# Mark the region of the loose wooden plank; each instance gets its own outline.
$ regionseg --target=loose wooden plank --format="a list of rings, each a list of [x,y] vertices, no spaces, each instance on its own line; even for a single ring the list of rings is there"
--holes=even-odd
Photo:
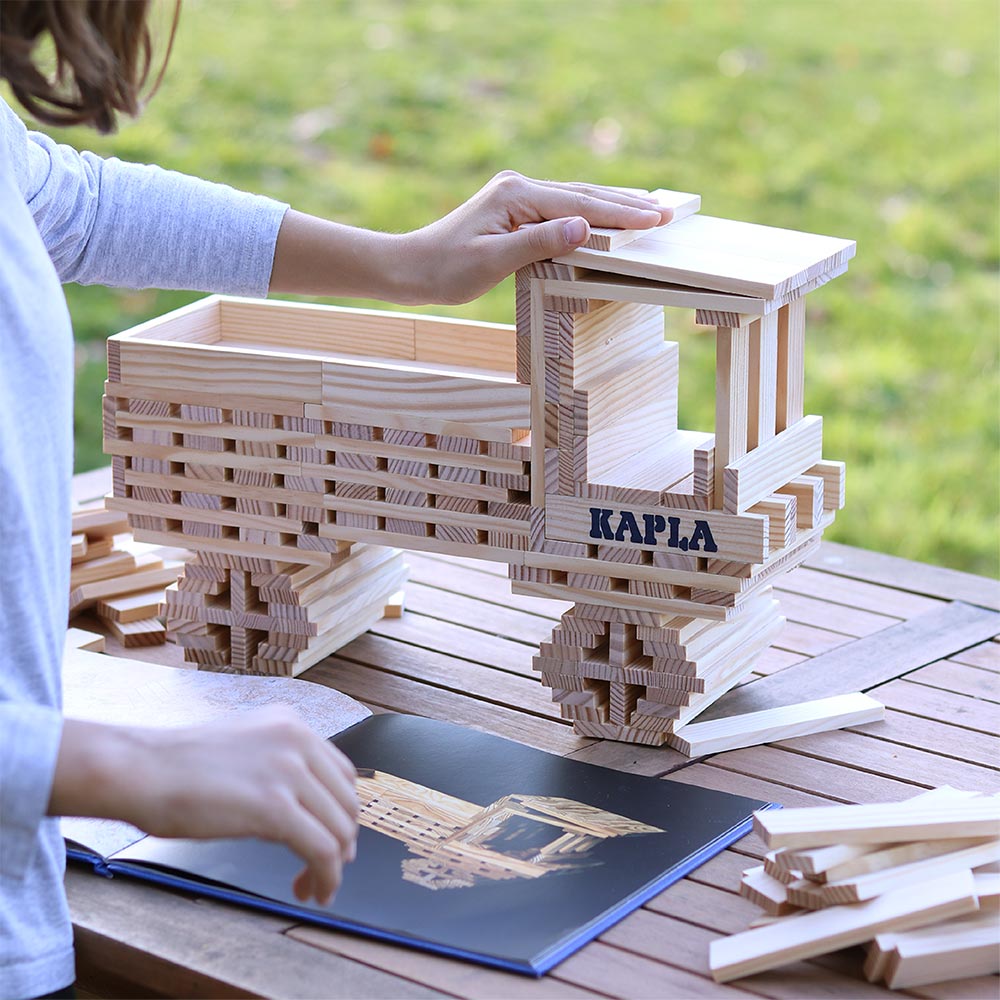
[[[996,837],[1000,831],[1000,798],[980,797],[941,805],[916,801],[908,803],[883,803],[757,812],[754,821],[755,829],[766,837],[770,847],[797,848],[841,844],[845,845],[894,843],[912,839],[955,839],[963,837]]]
[[[946,568],[919,563],[886,554],[855,548],[832,542],[824,542],[819,552],[806,562],[811,567],[829,573],[897,588],[904,591],[968,603],[1000,611],[1000,581]]]
[[[853,693],[712,721],[690,723],[677,729],[667,738],[670,744],[690,756],[698,756],[823,731],[880,720],[884,717],[884,705],[865,695]]]
[[[887,681],[979,642],[1000,630],[1000,614],[973,606],[955,602],[851,643],[774,675],[754,681],[724,696],[705,713],[705,720],[747,713],[812,698],[829,696],[860,690],[868,691],[881,681]]]
[[[897,890],[869,902],[849,907],[837,907],[806,914],[712,942],[710,956],[711,970],[717,981],[725,982],[779,966],[784,963],[810,957],[866,941],[883,930],[905,930],[974,911],[978,906],[970,873],[959,876],[954,875],[926,883],[917,899],[909,889]]]

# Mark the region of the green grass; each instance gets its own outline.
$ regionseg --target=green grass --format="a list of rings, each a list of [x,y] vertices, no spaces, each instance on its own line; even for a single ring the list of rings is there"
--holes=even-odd
[[[825,455],[848,463],[848,502],[828,538],[989,575],[998,575],[998,339],[998,14],[993,0],[797,0],[638,2],[634,0],[529,0],[386,2],[228,2],[186,0],[167,78],[142,119],[108,139],[74,129],[66,140],[125,158],[150,161],[284,199],[304,210],[354,224],[400,231],[420,226],[450,209],[503,166],[541,176],[700,191],[705,213],[854,238],[859,252],[848,274],[810,297],[806,410],[825,416]],[[195,296],[68,288],[80,349],[77,409],[78,469],[100,461],[101,339]],[[712,428],[711,339],[684,330],[681,410],[688,425]],[[477,303],[441,312],[511,323],[514,298],[509,281]]]

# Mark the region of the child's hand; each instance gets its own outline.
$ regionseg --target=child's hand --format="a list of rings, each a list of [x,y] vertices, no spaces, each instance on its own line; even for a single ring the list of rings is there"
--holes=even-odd
[[[160,730],[105,726],[66,720],[49,810],[54,815],[89,815],[127,820],[152,835],[167,837],[216,838],[253,836],[284,843],[306,862],[294,882],[297,898],[328,902],[340,884],[343,864],[354,859],[358,807],[354,767],[340,751],[311,732],[290,709],[276,707],[248,712],[210,725]]]
[[[671,210],[661,210],[653,200],[622,189],[528,179],[513,171],[505,171],[497,175],[472,198],[439,221],[404,237],[423,302],[454,303],[466,302],[486,292],[510,274],[529,263],[562,255],[583,245],[589,237],[590,225],[627,229],[644,229],[670,222]]]
[[[644,229],[670,222],[671,209],[661,210],[653,200],[623,189],[532,180],[509,170],[496,175],[478,193],[442,219],[414,232],[398,235],[353,228],[290,210],[284,217],[277,240],[269,291],[276,293],[374,298],[406,304],[453,304],[475,299],[525,264],[566,254],[587,242],[590,225],[615,228]]]

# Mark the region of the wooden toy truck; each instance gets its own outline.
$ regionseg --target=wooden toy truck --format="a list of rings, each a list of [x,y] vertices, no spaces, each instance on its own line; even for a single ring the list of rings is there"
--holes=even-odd
[[[109,374],[104,402],[105,449],[114,459],[114,508],[127,512],[137,538],[190,548],[197,554],[168,598],[168,626],[189,660],[209,669],[296,674],[371,626],[406,575],[401,548],[508,562],[514,592],[573,602],[534,661],[563,713],[582,734],[658,745],[748,673],[783,624],[770,584],[813,552],[844,498],[844,465],[822,458],[822,418],[803,415],[804,296],[845,270],[854,242],[695,215],[650,232],[627,234],[523,270],[516,275],[516,327],[293,303],[211,297],[114,337],[108,341]],[[678,346],[664,337],[664,308],[693,310],[695,323],[714,331],[717,345],[715,432],[677,427]]]

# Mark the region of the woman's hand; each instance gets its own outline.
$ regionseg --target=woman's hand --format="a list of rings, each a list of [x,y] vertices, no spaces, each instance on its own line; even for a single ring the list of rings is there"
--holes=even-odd
[[[644,229],[670,222],[671,210],[661,210],[649,196],[623,189],[532,180],[509,170],[498,174],[474,196],[440,220],[411,233],[396,235],[351,228],[293,211],[287,212],[277,239],[270,291],[277,293],[363,297],[410,304],[454,304],[475,299],[522,266],[538,260],[561,256],[583,245],[589,237],[590,225],[613,228]]]
[[[343,864],[354,859],[358,808],[354,767],[340,751],[311,732],[290,709],[276,707],[251,711],[208,725],[170,729],[112,727],[66,720],[49,807],[50,814],[92,816],[123,819],[156,836],[198,838],[257,837],[287,844],[306,864],[293,883],[296,897],[328,902],[340,884]]]

